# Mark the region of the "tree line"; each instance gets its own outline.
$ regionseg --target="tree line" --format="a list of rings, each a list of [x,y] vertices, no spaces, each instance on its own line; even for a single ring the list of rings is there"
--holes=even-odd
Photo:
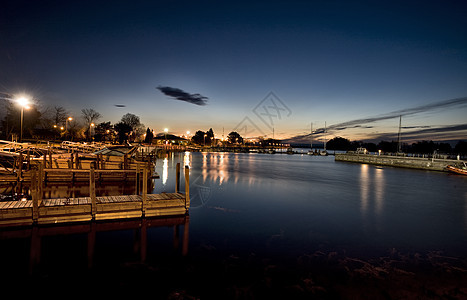
[[[110,121],[98,123],[102,116],[99,112],[91,108],[82,109],[80,116],[74,116],[62,106],[57,106],[41,109],[40,105],[36,104],[32,104],[26,109],[21,109],[13,102],[7,101],[4,105],[4,115],[0,122],[0,139],[18,141],[22,131],[23,140],[60,140],[83,141],[105,141],[122,143],[126,141],[135,141],[143,135],[144,131],[144,124],[141,123],[139,117],[130,113],[125,114],[118,123],[112,125]]]

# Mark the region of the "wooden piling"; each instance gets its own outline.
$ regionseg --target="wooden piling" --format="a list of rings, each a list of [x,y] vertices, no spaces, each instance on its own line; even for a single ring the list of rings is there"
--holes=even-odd
[[[176,181],[175,192],[178,193],[180,192],[180,163],[177,163],[176,168]]]
[[[142,212],[143,216],[145,215],[147,199],[147,192],[148,174],[148,170],[146,166],[143,169],[143,175],[142,200]]]
[[[23,155],[21,152],[19,156],[18,169],[18,177],[17,177],[20,182],[23,178],[22,174],[23,168]]]
[[[91,208],[91,215],[94,220],[96,214],[97,208],[96,198],[95,179],[95,168],[94,164],[91,164],[90,169],[90,188]]]
[[[31,171],[31,193],[33,205],[32,210],[32,218],[34,223],[36,223],[38,219],[39,216],[38,211],[38,207],[37,178],[37,168],[33,167]]]
[[[136,194],[139,195],[140,193],[140,183],[141,179],[140,174],[141,170],[140,169],[140,163],[137,163],[136,166],[135,182]]]
[[[44,177],[44,169],[42,164],[39,164],[38,167],[38,175],[37,186],[38,194],[37,196],[39,203],[42,199],[43,195]]]
[[[190,205],[189,187],[189,166],[185,166],[185,209],[187,209]]]

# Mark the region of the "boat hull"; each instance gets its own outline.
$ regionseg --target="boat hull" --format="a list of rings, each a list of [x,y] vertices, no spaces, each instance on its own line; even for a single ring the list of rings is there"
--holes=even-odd
[[[458,174],[465,175],[467,175],[467,171],[466,169],[458,168],[450,165],[449,164],[446,168],[451,172]]]

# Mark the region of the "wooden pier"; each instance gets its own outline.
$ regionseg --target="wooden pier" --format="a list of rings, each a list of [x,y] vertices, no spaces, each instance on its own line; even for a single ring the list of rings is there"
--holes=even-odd
[[[2,153],[3,158],[0,162],[0,182],[31,182],[31,170],[34,166],[43,167],[44,176],[44,180],[48,181],[63,182],[73,181],[73,182],[89,180],[89,170],[93,164],[100,181],[124,181],[138,174],[141,175],[143,166],[146,166],[149,170],[153,171],[154,161],[154,155],[149,152],[138,154],[137,147],[133,147],[130,151],[119,156],[73,152],[69,153],[54,154],[49,147],[40,158],[33,158],[29,149],[23,149],[24,152]],[[153,176],[157,178],[158,175],[150,173],[149,176]]]
[[[44,169],[31,168],[31,193],[32,199],[26,199],[0,202],[0,226],[25,226],[35,224],[48,224],[78,222],[96,220],[108,220],[164,216],[186,215],[190,206],[189,187],[189,168],[185,166],[185,192],[181,193],[179,189],[180,185],[180,165],[178,162],[176,172],[176,186],[175,193],[147,194],[148,168],[142,168],[143,173],[142,180],[135,180],[137,194],[133,195],[106,196],[102,197],[96,196],[96,170],[92,164],[89,172],[89,186],[90,193],[89,197],[43,199]]]

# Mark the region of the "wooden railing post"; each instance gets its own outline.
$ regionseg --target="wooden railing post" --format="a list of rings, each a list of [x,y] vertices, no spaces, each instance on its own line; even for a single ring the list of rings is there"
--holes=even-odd
[[[35,166],[31,168],[31,193],[33,205],[32,210],[32,219],[35,224],[38,220],[39,213],[38,212],[38,200],[37,181],[37,169]]]
[[[140,179],[141,181],[140,175],[141,171],[140,167],[140,163],[138,162],[136,162],[136,167],[135,180],[136,194],[139,195],[140,193]]]
[[[90,168],[90,188],[91,208],[91,213],[93,220],[95,217],[97,209],[96,205],[96,199],[95,180],[95,167],[93,163],[91,163]]]
[[[44,167],[43,165],[39,163],[38,181],[37,184],[38,196],[37,196],[39,204],[40,205],[42,198],[43,193],[44,177]]]
[[[189,208],[190,204],[189,187],[189,166],[185,166],[185,209]]]
[[[176,168],[176,178],[175,193],[179,193],[180,191],[180,163],[177,163]]]
[[[24,180],[23,179],[23,173],[22,175],[23,167],[23,154],[24,153],[20,152],[18,164],[18,175],[17,179],[20,181]]]
[[[47,150],[49,157],[49,168],[53,168],[53,161],[52,152],[49,146],[48,148],[48,152]]]

